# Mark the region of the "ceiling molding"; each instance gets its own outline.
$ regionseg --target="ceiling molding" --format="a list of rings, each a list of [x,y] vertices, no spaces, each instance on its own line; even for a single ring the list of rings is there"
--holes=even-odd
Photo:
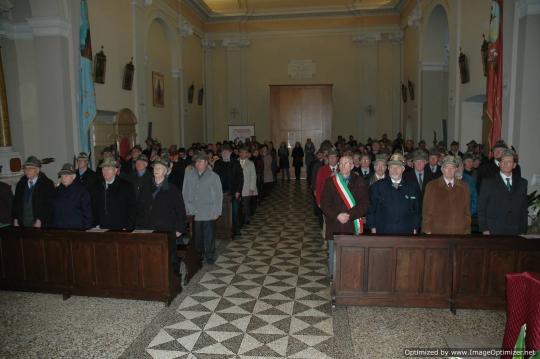
[[[243,9],[225,14],[219,14],[212,11],[203,0],[185,0],[182,1],[199,14],[203,18],[205,22],[227,22],[257,20],[270,20],[289,19],[319,17],[327,17],[346,16],[350,17],[363,16],[394,15],[399,15],[407,0],[398,0],[392,5],[387,5],[376,7],[368,8],[355,4],[348,6],[331,6],[323,8],[284,8],[271,11],[261,11],[257,12],[249,9]]]
[[[369,30],[364,29],[359,31],[359,27],[351,28],[325,29],[284,30],[274,30],[250,32],[222,32],[206,33],[204,41],[212,42],[213,41],[220,41],[224,39],[241,37],[247,39],[256,39],[278,37],[295,37],[320,36],[329,35],[327,36],[338,35],[361,36],[365,34],[385,34],[389,35],[399,31],[399,26],[376,27],[370,27]],[[373,35],[365,35],[369,37]]]

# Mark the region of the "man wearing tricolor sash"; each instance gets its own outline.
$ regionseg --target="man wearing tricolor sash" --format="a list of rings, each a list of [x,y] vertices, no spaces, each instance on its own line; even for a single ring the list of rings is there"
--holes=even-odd
[[[333,234],[363,234],[363,218],[367,212],[369,203],[368,198],[368,184],[364,179],[352,170],[354,166],[352,157],[348,156],[343,156],[339,161],[339,171],[328,178],[325,183],[321,198],[321,208],[325,216],[326,222],[326,231],[325,236],[328,244],[329,264],[329,273],[333,278],[334,268],[334,259]]]

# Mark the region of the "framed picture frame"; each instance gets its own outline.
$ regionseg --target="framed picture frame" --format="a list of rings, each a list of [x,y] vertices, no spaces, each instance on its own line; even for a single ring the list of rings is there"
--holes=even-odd
[[[105,82],[106,68],[106,61],[107,61],[103,46],[101,46],[101,51],[96,54],[94,60],[94,81],[95,83],[104,84]]]
[[[152,81],[153,107],[159,107],[163,108],[165,103],[164,98],[165,100],[164,74],[153,71],[152,74]]]
[[[255,135],[255,125],[229,125],[228,127],[229,139],[231,141],[236,141],[240,140],[244,143],[246,138],[250,138]]]
[[[122,89],[127,90],[131,90],[132,88],[134,73],[135,70],[133,62],[133,58],[131,58],[131,61],[127,64],[125,65],[122,84]]]

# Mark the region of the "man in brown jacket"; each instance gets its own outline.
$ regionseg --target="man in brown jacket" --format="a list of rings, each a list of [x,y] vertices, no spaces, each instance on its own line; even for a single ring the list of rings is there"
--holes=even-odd
[[[348,156],[342,156],[339,162],[339,173],[335,173],[326,180],[322,194],[320,207],[325,216],[326,222],[326,228],[325,237],[327,241],[329,258],[328,262],[329,266],[329,274],[333,278],[334,270],[334,257],[333,234],[361,234],[363,231],[363,223],[362,218],[366,215],[369,203],[368,184],[361,176],[351,170],[354,166],[352,157]]]
[[[426,187],[423,202],[422,231],[427,234],[470,234],[471,228],[471,219],[469,197],[469,192],[467,184],[461,180],[455,178],[455,173],[458,166],[458,162],[454,156],[446,156],[442,162],[442,169],[443,176],[429,182]]]

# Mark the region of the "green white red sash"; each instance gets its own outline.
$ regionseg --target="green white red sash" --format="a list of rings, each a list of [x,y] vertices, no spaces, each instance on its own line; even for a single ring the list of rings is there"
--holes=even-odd
[[[337,173],[336,175],[332,177],[333,182],[336,188],[338,193],[346,205],[347,209],[353,208],[357,204],[345,181],[341,173]],[[360,218],[353,220],[355,230],[355,234],[359,234],[363,233],[363,222]]]

